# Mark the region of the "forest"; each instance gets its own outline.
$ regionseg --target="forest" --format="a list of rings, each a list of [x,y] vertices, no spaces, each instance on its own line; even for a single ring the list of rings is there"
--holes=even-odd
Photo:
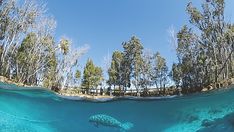
[[[116,89],[124,93],[133,87],[137,93],[143,92],[147,94],[148,89],[154,88],[163,89],[170,87],[181,88],[183,93],[190,93],[200,91],[205,87],[222,87],[217,85],[234,77],[234,24],[226,20],[225,13],[225,0],[210,0],[204,1],[200,7],[195,7],[191,2],[187,4],[186,11],[189,17],[189,24],[182,26],[179,31],[172,35],[172,42],[175,47],[176,53],[178,60],[169,68],[165,58],[158,52],[155,53],[149,50],[145,49],[140,39],[136,36],[131,36],[129,40],[122,42],[122,50],[117,50],[113,52],[109,67],[107,71],[108,77],[106,80],[103,75],[104,70],[100,66],[96,66],[91,58],[87,60],[86,64],[82,72],[78,68],[80,56],[88,52],[89,46],[85,45],[77,48],[72,48],[72,43],[69,38],[63,37],[57,40],[55,38],[56,21],[46,10],[46,5],[40,2],[25,0],[21,2],[14,0],[2,0],[0,3],[0,75],[12,80],[29,85],[50,88],[55,87],[61,89],[77,88],[84,89],[88,94],[91,89],[96,89],[100,87],[104,89]]]

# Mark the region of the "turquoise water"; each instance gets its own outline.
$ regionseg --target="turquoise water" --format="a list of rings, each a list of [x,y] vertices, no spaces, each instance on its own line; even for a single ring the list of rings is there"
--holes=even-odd
[[[174,98],[172,99],[165,99],[145,101],[122,100],[103,103],[98,103],[83,101],[75,101],[61,98],[49,91],[42,89],[26,89],[18,88],[13,85],[8,85],[0,83],[0,132],[75,132],[118,132],[123,130],[112,126],[102,125],[95,126],[93,123],[89,122],[90,117],[97,114],[104,114],[114,118],[117,121],[122,123],[129,122],[133,124],[133,127],[127,131],[130,132],[189,132],[198,131],[202,132],[213,131],[234,131],[234,90],[232,89],[203,94],[199,94]]]

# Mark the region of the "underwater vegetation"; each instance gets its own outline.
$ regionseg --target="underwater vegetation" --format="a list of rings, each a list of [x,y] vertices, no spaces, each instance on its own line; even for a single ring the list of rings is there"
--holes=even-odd
[[[102,114],[96,114],[98,115],[94,115],[89,118],[89,122],[94,123],[95,126],[98,127],[99,127],[99,125],[107,126],[110,127],[119,128],[121,132],[124,132],[132,128],[134,125],[131,123],[130,122],[122,123],[116,119],[108,115]]]

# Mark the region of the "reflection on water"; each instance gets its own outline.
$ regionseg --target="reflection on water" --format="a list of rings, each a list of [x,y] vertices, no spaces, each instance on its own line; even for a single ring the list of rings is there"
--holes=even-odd
[[[87,132],[93,131],[98,132],[118,132],[122,130],[121,127],[126,127],[122,124],[129,121],[129,124],[125,124],[128,132],[158,132],[162,131],[169,132],[173,132],[177,131],[182,132],[190,132],[197,131],[202,132],[211,131],[234,131],[233,125],[234,123],[234,90],[224,90],[212,93],[192,95],[188,96],[178,97],[172,99],[168,99],[145,101],[124,100],[102,103],[98,103],[83,101],[78,101],[63,99],[57,96],[51,92],[46,90],[40,89],[26,90],[28,89],[19,89],[13,85],[7,85],[1,83],[0,88],[8,88],[6,89],[0,89],[0,131],[7,132],[21,131],[24,132],[51,132],[55,131],[68,132],[78,131]],[[92,123],[90,123],[90,117],[102,114],[107,116],[102,117],[106,121],[96,120],[96,122],[99,122],[98,127]]]

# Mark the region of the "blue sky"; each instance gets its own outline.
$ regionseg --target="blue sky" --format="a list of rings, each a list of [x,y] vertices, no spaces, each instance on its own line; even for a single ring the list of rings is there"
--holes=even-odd
[[[80,59],[80,63],[83,67],[88,57],[92,58],[96,65],[103,66],[104,59],[103,58],[108,55],[108,50],[110,54],[115,50],[123,50],[121,43],[124,41],[128,41],[133,34],[139,37],[145,49],[150,49],[154,52],[159,51],[167,60],[169,66],[174,62],[176,62],[176,56],[171,45],[168,41],[169,36],[168,29],[172,26],[178,31],[183,25],[188,23],[189,18],[185,11],[186,6],[189,0],[69,0],[71,1],[63,0],[46,0],[48,11],[49,13],[54,16],[57,22],[56,38],[60,38],[62,36],[66,36],[72,39],[74,48],[87,44],[90,46],[90,50]],[[226,0],[226,17],[229,22],[234,20],[234,0]],[[201,0],[193,0],[194,5],[200,7]]]

